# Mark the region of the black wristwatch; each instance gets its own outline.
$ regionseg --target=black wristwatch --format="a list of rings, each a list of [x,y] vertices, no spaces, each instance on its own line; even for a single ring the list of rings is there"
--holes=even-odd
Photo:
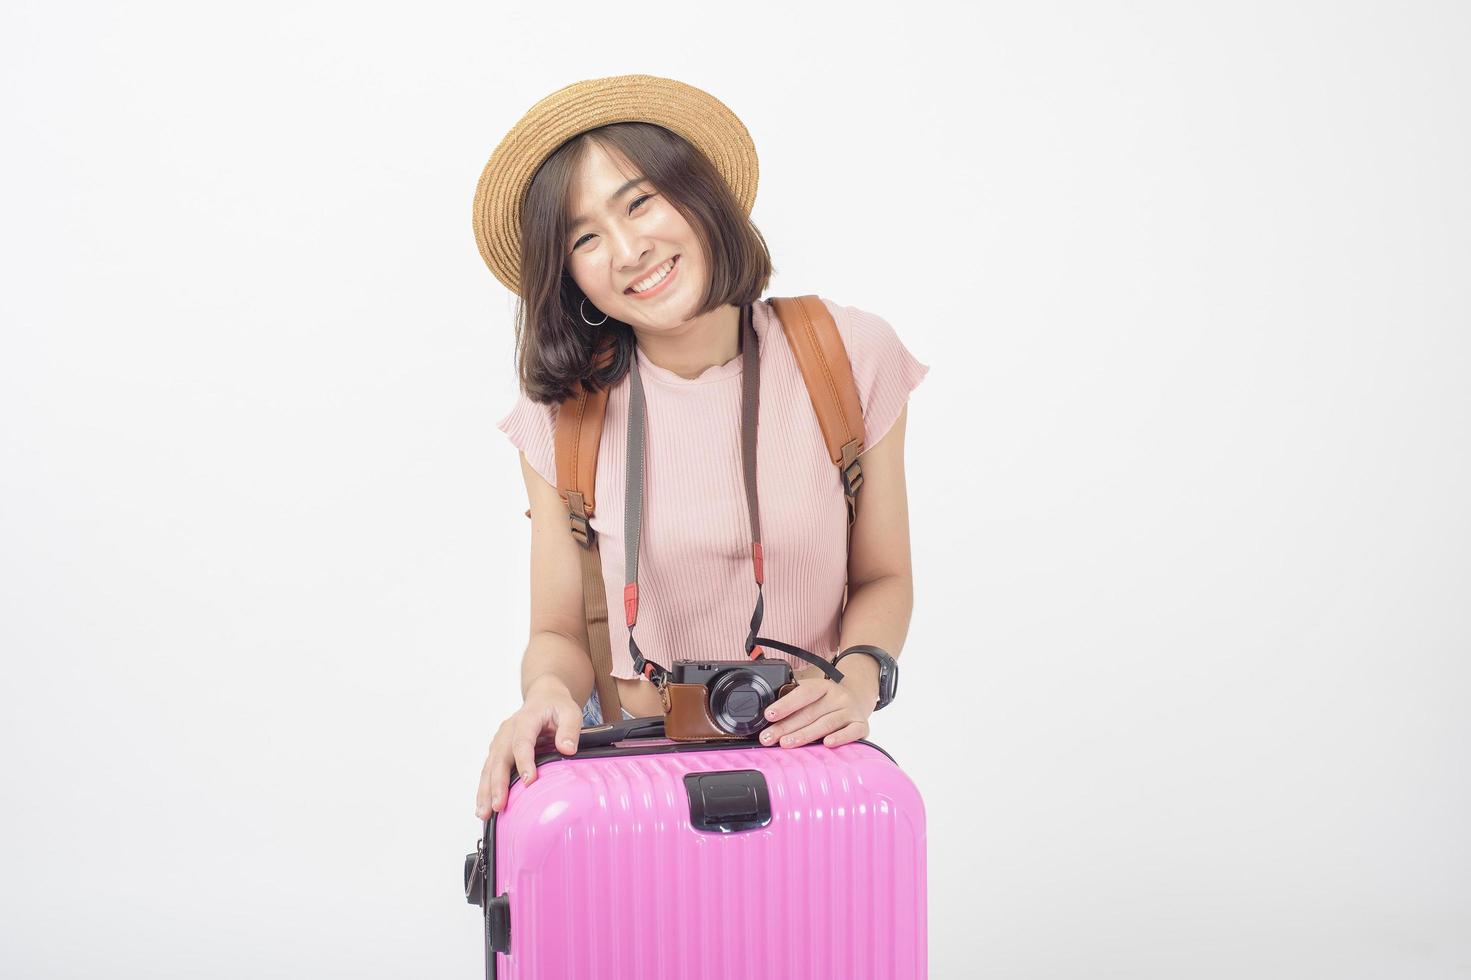
[[[874,710],[880,710],[892,701],[897,691],[897,679],[898,669],[896,660],[881,648],[871,645],[855,645],[844,649],[833,661],[835,667],[843,658],[851,654],[859,653],[868,655],[876,661],[879,667],[879,695]]]

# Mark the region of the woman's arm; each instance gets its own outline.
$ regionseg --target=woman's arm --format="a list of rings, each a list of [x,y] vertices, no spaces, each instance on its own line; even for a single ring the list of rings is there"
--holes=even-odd
[[[521,464],[530,504],[532,527],[530,570],[531,636],[522,661],[522,685],[523,697],[535,686],[560,683],[580,706],[588,702],[596,680],[589,657],[582,589],[580,547],[569,531],[567,508],[558,491],[533,468],[522,453]]]
[[[583,707],[594,688],[593,670],[589,659],[582,596],[579,547],[568,531],[566,509],[557,490],[530,466],[523,452],[521,462],[530,502],[533,529],[531,551],[531,637],[522,659],[523,705],[500,725],[491,742],[476,794],[476,815],[482,819],[506,806],[512,762],[526,785],[536,780],[535,745],[541,735],[554,734],[558,750],[567,755],[577,751]]]
[[[886,434],[862,455],[863,481],[851,537],[848,567],[849,587],[840,630],[839,650],[858,644],[876,645],[897,659],[906,637],[913,601],[907,502],[903,460],[907,404]],[[802,685],[772,706],[767,715],[773,723],[761,734],[768,744],[779,738],[785,746],[803,745],[820,738],[830,746],[867,736],[868,720],[878,699],[878,666],[870,657],[854,656],[843,660],[844,681],[835,686],[816,668],[804,668],[795,673]]]
[[[848,567],[849,590],[840,632],[839,650],[858,644],[876,645],[897,659],[906,638],[913,603],[909,523],[904,462],[907,404],[884,436],[861,456],[863,480],[858,496],[857,513],[852,531]],[[854,673],[877,693],[877,666],[871,658],[853,656],[842,661],[845,678]]]

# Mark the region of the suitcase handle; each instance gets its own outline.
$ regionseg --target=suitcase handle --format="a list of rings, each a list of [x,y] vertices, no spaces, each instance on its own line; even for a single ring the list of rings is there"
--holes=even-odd
[[[657,716],[628,719],[617,722],[582,728],[579,739],[579,749],[610,745],[615,742],[638,738],[660,738],[665,736],[665,718],[662,714]]]

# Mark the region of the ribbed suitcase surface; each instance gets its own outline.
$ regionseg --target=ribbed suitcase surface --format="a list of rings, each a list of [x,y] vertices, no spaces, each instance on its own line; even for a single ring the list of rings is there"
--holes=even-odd
[[[485,933],[507,951],[490,955],[486,974],[499,980],[666,978],[670,980],[776,978],[894,979],[926,977],[926,837],[923,804],[914,784],[884,752],[867,742],[782,749],[743,743],[678,743],[653,738],[589,750],[573,757],[541,756],[535,783],[512,783],[506,809],[488,824],[485,848],[493,910]]]

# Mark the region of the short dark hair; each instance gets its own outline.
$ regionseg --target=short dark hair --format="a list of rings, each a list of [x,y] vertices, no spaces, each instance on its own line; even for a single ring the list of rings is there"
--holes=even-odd
[[[572,137],[546,158],[533,176],[521,208],[520,292],[515,315],[517,372],[521,389],[538,403],[561,403],[579,383],[592,391],[615,384],[628,371],[636,341],[631,327],[611,316],[597,327],[586,324],[578,310],[584,295],[566,267],[570,226],[568,203],[573,178],[594,143],[622,155],[688,220],[705,252],[710,278],[695,317],[727,305],[743,306],[759,300],[774,270],[766,242],[710,160],[683,138],[662,126],[640,122],[622,122],[603,126]]]

